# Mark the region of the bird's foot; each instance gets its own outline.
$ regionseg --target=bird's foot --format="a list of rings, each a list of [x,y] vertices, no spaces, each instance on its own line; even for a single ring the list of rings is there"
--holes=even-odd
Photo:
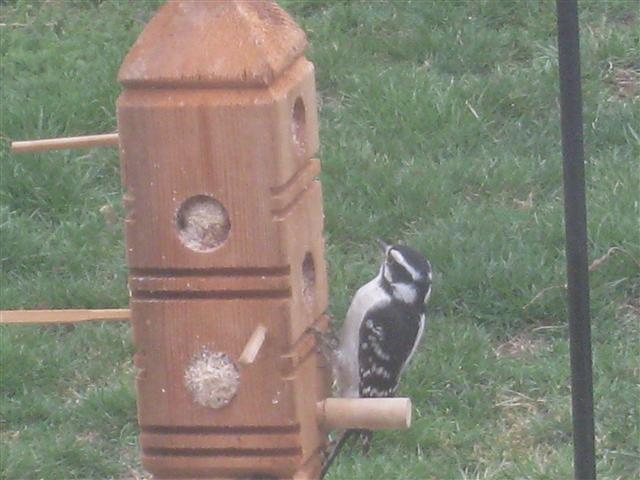
[[[306,332],[312,334],[315,338],[318,345],[323,352],[331,352],[336,350],[338,346],[339,342],[338,338],[332,330],[323,331],[314,326],[312,326],[307,328]]]

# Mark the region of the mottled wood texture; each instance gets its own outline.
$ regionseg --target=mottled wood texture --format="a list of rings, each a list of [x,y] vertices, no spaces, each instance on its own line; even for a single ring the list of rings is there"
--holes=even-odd
[[[125,59],[118,76],[125,89],[118,101],[118,129],[127,214],[126,229],[131,311],[136,349],[138,408],[144,466],[158,478],[234,478],[267,475],[283,478],[316,476],[326,438],[316,420],[316,403],[329,395],[328,371],[319,354],[314,336],[306,332],[311,325],[326,331],[327,285],[323,237],[323,218],[319,160],[314,159],[319,145],[313,65],[304,58],[306,36],[285,12],[271,2],[225,1],[169,1],[150,22]],[[197,405],[184,383],[185,370],[203,349],[227,354],[236,363],[240,377],[239,389],[227,406],[217,409]],[[237,361],[259,324],[266,328],[265,338],[252,364]],[[186,202],[196,202],[214,200],[227,214],[204,207],[193,222],[185,211]],[[200,232],[217,246],[193,247]],[[218,220],[209,223],[212,210]]]

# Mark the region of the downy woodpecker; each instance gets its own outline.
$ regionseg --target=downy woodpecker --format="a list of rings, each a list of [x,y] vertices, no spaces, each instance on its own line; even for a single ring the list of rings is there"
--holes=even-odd
[[[333,355],[334,369],[339,395],[345,397],[389,397],[395,394],[403,371],[416,351],[425,326],[426,316],[426,305],[431,293],[432,272],[430,262],[420,253],[412,248],[401,245],[389,245],[380,241],[384,249],[384,260],[376,277],[360,288],[354,296],[339,336],[339,344]],[[344,442],[351,432],[346,432],[336,444],[325,464],[324,473],[328,468]],[[364,435],[366,450],[371,432],[358,432]]]

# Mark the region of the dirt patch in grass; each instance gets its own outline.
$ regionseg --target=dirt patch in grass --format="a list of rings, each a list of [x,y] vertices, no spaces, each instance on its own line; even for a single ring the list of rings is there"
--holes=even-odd
[[[539,447],[541,446],[532,433],[532,429],[538,418],[543,414],[546,409],[546,400],[542,398],[534,398],[519,392],[509,389],[504,389],[497,394],[495,406],[500,410],[503,426],[503,434],[500,436],[512,452],[526,452],[535,446]]]
[[[153,476],[149,473],[141,470],[135,469],[131,469],[119,480],[152,480]]]
[[[625,304],[621,307],[623,316],[625,316],[637,319],[640,318],[640,297],[630,297]]]
[[[631,338],[637,338],[640,333],[640,297],[630,297],[617,308],[616,314],[616,318],[620,326],[621,331],[623,331]]]
[[[21,434],[20,430],[4,430],[4,429],[0,431],[0,441],[4,446],[6,441],[7,442],[19,441]]]
[[[141,452],[137,446],[129,446],[126,448],[121,450],[121,460],[123,465],[129,466],[125,473],[121,476],[119,480],[152,480],[153,478],[152,474],[145,470],[141,465],[140,458]]]
[[[638,98],[640,95],[640,69],[629,67],[627,68],[614,68],[611,73],[608,80],[615,92],[614,98],[620,100],[628,100]]]
[[[98,432],[92,431],[85,431],[87,432],[83,432],[76,435],[76,439],[79,443],[86,444],[94,444],[100,439],[100,435]]]
[[[524,356],[533,355],[548,348],[547,342],[541,338],[533,338],[529,333],[522,333],[511,339],[494,347],[494,352],[497,357],[502,357],[515,358]]]

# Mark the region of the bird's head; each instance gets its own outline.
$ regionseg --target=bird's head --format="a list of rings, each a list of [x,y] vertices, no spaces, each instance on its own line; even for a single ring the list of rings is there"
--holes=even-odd
[[[410,247],[402,245],[391,245],[379,240],[378,241],[384,250],[384,261],[381,268],[381,277],[384,285],[398,301],[409,304],[420,305],[427,302],[431,293],[432,271],[430,262],[418,251]]]

